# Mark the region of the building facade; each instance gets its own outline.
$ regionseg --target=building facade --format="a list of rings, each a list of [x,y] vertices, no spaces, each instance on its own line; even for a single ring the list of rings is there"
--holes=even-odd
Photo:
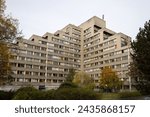
[[[26,85],[30,84],[36,86],[42,85],[46,85],[47,87],[54,88],[58,87],[61,83],[65,81],[65,77],[68,75],[69,69],[73,68],[77,71],[85,71],[93,78],[95,83],[98,83],[98,79],[100,76],[100,72],[103,67],[109,66],[116,70],[119,76],[124,82],[125,85],[129,86],[129,77],[127,76],[128,70],[128,66],[131,60],[129,54],[130,44],[131,38],[123,33],[117,33],[111,30],[106,28],[106,23],[104,20],[94,16],[87,21],[78,26],[70,24],[63,28],[64,29],[59,30],[53,34],[49,33],[46,33],[42,36],[34,35],[29,38],[31,39],[22,39],[16,43],[17,49],[12,49],[14,58],[11,60],[11,64],[13,73],[12,76],[15,78],[13,82],[17,85]]]

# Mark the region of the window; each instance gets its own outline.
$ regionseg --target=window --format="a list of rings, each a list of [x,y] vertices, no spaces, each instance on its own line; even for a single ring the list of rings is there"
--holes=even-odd
[[[44,36],[46,37],[41,37],[44,39],[48,39],[48,36]]]
[[[56,56],[52,56],[53,59],[62,59],[60,57]]]
[[[39,69],[39,66],[38,65],[34,65],[33,68],[35,69]]]
[[[127,46],[127,40],[121,37],[121,47]]]
[[[35,49],[40,50],[40,47],[39,46],[35,46]]]
[[[127,67],[128,65],[128,63],[124,63],[123,62],[122,67]]]
[[[45,47],[41,47],[41,50],[46,51],[46,48]]]
[[[106,42],[102,45],[104,46],[108,45],[108,42]]]
[[[59,74],[59,77],[63,77],[63,74]]]
[[[116,65],[116,68],[121,68],[121,64],[117,64],[119,65]]]
[[[53,83],[57,83],[57,80],[55,79],[54,78]]]
[[[41,72],[40,71],[40,76],[45,76],[45,73]]]
[[[45,66],[40,66],[41,71],[42,70],[45,70]]]
[[[54,60],[53,65],[59,65],[59,62],[55,61]]]
[[[87,33],[91,31],[91,27],[85,30],[84,29],[84,33]]]
[[[40,45],[42,43],[40,39],[39,42]]]
[[[68,58],[65,57],[65,61],[68,61]]]
[[[29,55],[33,55],[33,52],[31,51],[27,51],[28,56]]]
[[[47,76],[50,77],[53,75],[50,73],[48,73]]]
[[[41,60],[41,63],[46,63],[46,60]]]
[[[88,33],[83,36],[86,38],[91,36],[91,33]]]
[[[50,52],[54,52],[54,50],[50,48],[48,48],[49,53]]]
[[[59,45],[59,48],[63,49],[63,46],[61,45]]]
[[[37,52],[34,52],[35,57],[36,56],[39,56],[41,54]]]
[[[32,75],[32,72],[28,71],[26,71],[26,75]]]
[[[17,71],[17,74],[21,75],[25,73],[22,71]]]
[[[47,67],[47,70],[52,70],[52,67]]]
[[[52,68],[53,71],[59,71],[59,68]]]
[[[34,62],[39,62],[39,59],[34,59]]]
[[[46,57],[46,54],[42,53],[41,52],[41,57]]]
[[[128,60],[128,56],[124,56],[123,55],[122,60]]]
[[[108,57],[108,54],[105,54],[103,57],[106,58],[104,57]]]
[[[115,61],[114,60],[114,59],[110,59],[110,63]]]
[[[109,41],[109,44],[114,44],[114,40],[110,40],[112,41]]]
[[[18,51],[22,54],[26,54],[26,52],[27,51],[23,50]]]
[[[101,29],[102,28],[96,25],[94,25],[94,33],[99,32],[97,31]]]
[[[70,70],[68,69],[64,69],[65,72],[68,72]]]
[[[108,32],[104,31],[103,38],[103,40],[106,40],[111,36],[113,35]]]
[[[54,75],[52,76],[57,77],[57,74],[55,73],[52,74]]]
[[[121,54],[123,52],[121,51],[117,51],[116,54]]]
[[[107,64],[108,62],[109,64],[109,60],[108,60],[103,61]]]
[[[32,68],[32,65],[28,64],[27,63],[26,68]]]
[[[34,77],[35,76],[38,76],[39,74],[39,72],[33,72]]]
[[[80,35],[73,33],[72,32],[72,36],[77,37],[75,38],[80,38]]]
[[[116,61],[121,61],[121,57],[117,58],[116,57]]]
[[[72,27],[73,31],[74,31],[78,33],[82,32],[81,31],[77,29],[73,28]]]
[[[114,55],[114,52],[113,52],[108,55],[112,56]]]
[[[32,61],[32,58],[26,58],[26,61]]]
[[[41,41],[41,45],[42,44],[46,45],[48,43],[44,41]]]
[[[31,45],[27,45],[27,47],[32,49],[34,47]]]
[[[54,47],[54,44],[50,43],[48,43],[48,46]]]

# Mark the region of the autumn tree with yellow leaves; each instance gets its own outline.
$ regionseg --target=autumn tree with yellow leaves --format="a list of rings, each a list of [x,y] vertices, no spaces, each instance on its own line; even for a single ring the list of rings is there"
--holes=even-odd
[[[88,89],[94,89],[94,81],[87,73],[80,71],[81,72],[77,72],[74,77],[73,82],[74,83],[78,85],[80,87]]]
[[[116,71],[115,71],[111,68],[107,66],[108,67],[104,67],[101,72],[99,81],[100,87],[100,88],[104,89],[104,91],[110,92],[114,91],[112,92],[116,91],[121,88],[121,86],[122,82],[121,82],[119,77],[117,75]]]
[[[9,49],[9,45],[11,45],[12,41],[13,43],[15,39],[17,39],[21,38],[20,34],[22,33],[18,31],[18,23],[16,19],[14,19],[10,16],[5,14],[5,12],[4,12],[6,8],[5,1],[6,0],[0,0],[0,84],[3,84],[8,78],[10,71],[10,67],[9,60],[11,55],[10,54]]]
[[[7,46],[7,44],[1,42],[0,45],[0,85],[1,85],[9,80],[10,76],[9,77],[11,70],[11,66],[10,68],[9,60],[11,56],[10,52]]]

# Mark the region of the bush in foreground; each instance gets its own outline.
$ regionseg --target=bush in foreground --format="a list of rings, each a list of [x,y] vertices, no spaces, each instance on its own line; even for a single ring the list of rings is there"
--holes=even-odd
[[[67,88],[77,88],[79,87],[75,84],[71,82],[66,82],[62,83],[58,89]]]
[[[8,92],[4,91],[0,91],[0,100],[11,100],[13,97],[15,93],[14,91],[10,91]]]
[[[39,91],[35,88],[33,87],[23,87],[17,90],[13,99],[18,100],[28,100],[37,99],[39,95]]]
[[[13,99],[18,100],[94,100],[99,99],[96,97],[98,97],[97,93],[93,91],[81,88],[60,88],[56,90],[41,91],[36,89],[33,87],[23,87],[25,88],[20,88],[20,89],[16,91],[15,96],[14,95]]]

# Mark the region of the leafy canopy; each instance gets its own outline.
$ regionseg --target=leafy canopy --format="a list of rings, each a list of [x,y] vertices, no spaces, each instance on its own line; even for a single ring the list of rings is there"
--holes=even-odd
[[[104,89],[114,90],[113,89],[115,90],[119,88],[120,88],[121,84],[121,82],[119,78],[120,77],[118,77],[116,72],[111,69],[113,68],[111,68],[107,66],[106,68],[105,66],[101,72],[100,77],[100,87]]]
[[[6,77],[7,79],[10,72],[10,66],[9,61],[11,54],[10,56],[9,47],[11,45],[10,43],[14,42],[15,39],[19,39],[21,38],[20,34],[21,34],[18,30],[18,24],[17,20],[12,18],[12,17],[7,15],[6,17],[4,10],[5,11],[6,6],[5,4],[5,0],[0,0],[0,84],[2,84],[5,80],[6,82]]]
[[[94,81],[87,73],[80,71],[81,72],[77,72],[74,77],[73,82],[74,83],[78,85],[80,87],[86,88],[89,89],[93,89],[94,87]]]

